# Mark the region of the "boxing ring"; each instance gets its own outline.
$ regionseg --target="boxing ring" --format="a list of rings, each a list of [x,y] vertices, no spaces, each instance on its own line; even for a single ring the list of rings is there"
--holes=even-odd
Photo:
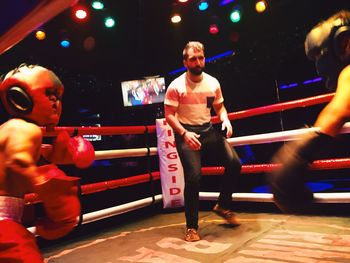
[[[200,234],[203,240],[193,243],[188,243],[183,240],[185,226],[183,211],[176,210],[165,213],[161,206],[163,195],[155,189],[160,180],[160,172],[147,169],[146,173],[133,175],[123,178],[81,184],[80,191],[83,203],[85,197],[92,197],[112,190],[123,191],[138,185],[148,185],[151,196],[92,211],[85,210],[82,202],[83,208],[79,223],[73,232],[66,237],[56,241],[43,241],[38,235],[38,243],[46,262],[82,262],[86,263],[93,262],[173,262],[190,263],[201,262],[250,263],[313,262],[350,262],[350,221],[347,217],[331,216],[304,215],[298,216],[264,212],[251,213],[243,211],[237,212],[241,225],[235,228],[228,228],[221,219],[209,211],[203,209],[199,213]],[[13,16],[12,10],[17,10],[16,1],[2,11],[7,22],[0,37],[0,55],[20,41],[39,25],[48,21],[77,1],[51,0],[53,1],[36,0],[28,2],[23,1],[28,9],[21,17]],[[131,134],[153,136],[157,127],[150,125],[127,127],[56,127],[55,131],[49,133],[43,130],[44,136],[55,137],[60,131],[67,130],[70,134],[111,136]],[[335,94],[328,94],[319,96],[230,113],[228,117],[231,121],[293,109],[307,107],[328,102]],[[229,139],[229,143],[234,146],[273,143],[295,139],[310,129],[293,130],[237,137]],[[95,150],[95,161],[131,158],[149,158],[158,156],[157,147],[151,146],[145,140],[145,147],[128,149]],[[329,205],[346,204],[350,203],[350,193],[345,191],[334,193],[315,193],[315,202]],[[271,193],[261,193],[241,192],[232,194],[233,202],[272,204]],[[321,170],[349,169],[350,158],[336,158],[315,161],[310,169]],[[270,172],[279,164],[265,164],[242,165],[242,176]],[[215,178],[223,173],[223,167],[204,167],[201,172],[206,177]],[[26,194],[26,208],[40,207],[40,201],[36,194]],[[201,203],[210,202],[217,199],[219,193],[202,191],[200,195]],[[36,233],[31,220],[26,225],[29,230]],[[342,133],[349,133],[350,128],[349,123],[342,128]],[[31,217],[31,209],[25,209],[25,216]],[[214,123],[218,122],[218,118],[213,118]],[[81,172],[86,174],[90,168]],[[132,216],[120,218],[128,214]],[[95,228],[88,227],[97,224]],[[29,8],[33,2],[33,9]],[[147,210],[153,207],[157,209]]]
[[[124,178],[104,181],[81,185],[81,195],[86,196],[114,189],[126,188],[140,184],[150,183],[151,196],[127,203],[81,214],[78,228],[88,224],[162,203],[163,198],[162,194],[154,190],[154,184],[160,181],[160,172],[148,170],[145,174],[134,175]],[[120,233],[114,236],[95,240],[83,246],[78,246],[73,249],[64,250],[57,254],[57,250],[47,254],[46,262],[77,262],[77,256],[70,259],[65,258],[67,254],[73,255],[75,250],[81,258],[81,249],[91,249],[97,243],[101,245],[109,240],[121,240],[128,235],[150,232],[156,228],[164,229],[173,227],[177,229],[176,233],[165,231],[162,239],[157,243],[157,249],[161,248],[178,247],[178,242],[184,242],[181,246],[189,246],[182,240],[183,234],[179,229],[184,229],[184,219],[181,212],[176,211],[172,213],[154,216],[166,216],[169,223],[175,220],[172,215],[180,214],[181,219],[175,223],[159,226],[151,225],[156,221],[144,222],[140,229]],[[264,245],[260,244],[261,240],[253,245],[254,256],[245,248],[236,247],[233,254],[226,261],[219,251],[224,251],[226,246],[222,242],[217,243],[209,232],[199,243],[206,247],[210,247],[219,253],[220,260],[214,262],[263,262],[278,263],[273,258],[280,260],[291,253],[292,247],[283,252],[276,248],[276,244],[271,241],[262,241]],[[284,228],[289,224],[305,226],[303,222],[302,216],[275,214],[266,218],[252,217],[244,213],[239,215],[243,224],[237,229],[228,230],[239,232],[243,225],[260,222],[263,226],[268,225],[272,236],[279,235],[284,241],[284,236],[288,235],[286,246],[289,247],[294,241],[293,235],[299,236],[303,241],[310,239],[312,235],[322,238],[334,240],[334,234],[306,231],[296,231]],[[333,93],[318,96],[230,113],[228,118],[232,121],[245,118],[298,108],[302,108],[329,102],[334,95]],[[71,134],[108,136],[125,134],[152,135],[156,133],[156,126],[100,127],[56,127],[55,131],[49,132],[43,130],[44,136],[53,137],[59,132],[65,130]],[[263,144],[294,140],[301,135],[317,128],[303,128],[293,130],[237,137],[228,139],[229,143],[233,146]],[[132,255],[120,257],[115,261],[111,260],[105,262],[169,262],[175,261],[182,262],[212,262],[207,257],[207,252],[198,257],[198,255],[191,259],[172,253],[159,254],[142,246],[142,249],[137,249],[130,254],[143,254],[142,258]],[[144,157],[149,158],[158,154],[157,147],[149,146],[146,139],[146,146],[142,148],[101,150],[95,150],[95,160],[103,160],[133,157]],[[336,219],[340,222],[330,224],[323,221],[328,217],[323,217],[319,223],[312,223],[312,227],[325,226],[337,232],[342,240],[345,250],[350,252],[350,227],[347,227],[349,220]],[[350,168],[350,158],[335,158],[315,161],[311,166],[311,170],[327,170],[346,169]],[[335,193],[314,193],[316,203],[345,204],[350,203],[350,192],[339,192]],[[272,203],[272,195],[268,193],[243,193],[233,193],[232,198],[233,202],[247,202]],[[242,177],[250,174],[267,173],[275,169],[280,164],[251,164],[242,166]],[[209,228],[215,233],[222,230],[214,229],[213,222],[223,222],[209,212],[200,211],[200,224],[210,224],[203,229]],[[202,167],[202,174],[206,177],[220,176],[223,172],[223,167]],[[214,201],[218,198],[219,192],[203,192],[200,193],[200,201]],[[29,194],[25,197],[27,206],[41,203],[36,194]],[[319,262],[348,262],[349,258],[345,256],[344,251],[335,257],[341,261],[316,261]],[[256,235],[244,234],[243,243],[256,239]],[[340,133],[346,134],[350,132],[350,123],[346,123]],[[200,249],[195,250],[192,244],[192,248],[183,248],[187,251],[204,252]],[[261,251],[265,249],[272,249],[271,253],[266,255]],[[284,224],[283,230],[276,230],[276,225]],[[214,124],[219,122],[215,116],[212,120]],[[334,253],[334,249],[339,250],[339,248],[331,248],[329,253]],[[34,232],[34,227],[28,227],[30,231]],[[120,241],[121,245],[125,245],[124,241]],[[78,260],[88,260],[83,257]],[[306,254],[312,253],[308,250]],[[155,259],[164,258],[159,261]],[[150,224],[147,229],[146,224]]]

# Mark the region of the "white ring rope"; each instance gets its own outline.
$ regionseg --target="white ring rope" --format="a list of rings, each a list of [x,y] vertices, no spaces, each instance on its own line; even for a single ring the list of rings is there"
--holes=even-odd
[[[314,203],[349,203],[350,197],[350,192],[343,192],[339,193],[314,193]],[[232,193],[232,201],[240,202],[244,201],[253,202],[273,202],[273,195],[269,193]],[[219,196],[219,192],[200,192],[199,194],[200,200],[207,201],[216,201]]]
[[[269,133],[253,135],[239,137],[233,138],[228,139],[229,143],[234,146],[246,145],[266,143],[285,141],[289,141],[297,139],[302,135],[309,133],[307,132],[315,131],[319,131],[320,129],[316,127],[312,127],[314,128],[304,128],[286,131]],[[343,134],[350,133],[350,122],[346,122],[339,133]]]
[[[238,137],[227,139],[231,146],[236,146],[258,144],[294,140],[308,132],[320,130],[316,127],[311,128],[304,128],[286,131],[252,135]],[[148,152],[147,148],[137,148],[135,149],[112,150],[100,151],[96,151],[96,160],[105,159],[146,156]],[[349,203],[350,197],[350,193],[346,192],[341,193],[315,193],[314,195],[316,203]],[[263,193],[234,193],[232,196],[234,201],[263,202],[272,202],[272,195]],[[217,200],[219,193],[213,192],[200,192],[200,200]],[[350,122],[344,124],[340,132],[342,134],[350,133]],[[150,155],[157,155],[157,147],[150,147]]]
[[[125,213],[145,207],[146,207],[154,203],[151,197],[150,197],[120,205],[96,211],[85,214],[83,216],[82,224],[86,224],[107,218]],[[232,201],[239,202],[260,202],[269,203],[273,202],[273,198],[272,194],[268,193],[232,193]],[[343,193],[314,193],[314,203],[349,203],[350,197],[350,192],[345,192]],[[219,194],[218,192],[200,192],[199,197],[201,201],[217,201]],[[155,202],[158,203],[162,201],[163,195],[159,194],[155,196]],[[36,233],[35,227],[29,227],[28,230],[34,234]]]
[[[275,142],[295,140],[302,135],[312,131],[318,131],[320,128],[305,128],[286,131],[261,134],[244,136],[227,139],[231,146],[249,145]],[[136,148],[132,149],[112,150],[95,151],[95,160],[109,159],[129,157],[136,157],[147,156],[148,152],[148,148]],[[350,121],[343,126],[340,133],[344,134],[346,133],[350,133]],[[150,155],[157,155],[157,147],[150,147]]]
[[[253,144],[267,143],[294,140],[298,138],[298,137],[311,131],[316,131],[320,128],[303,128],[281,132],[277,132],[262,134],[245,136],[228,139],[230,144],[234,146]],[[124,213],[151,205],[153,201],[152,197],[147,198],[121,205],[88,213],[83,215],[82,224],[85,224]],[[138,148],[134,149],[112,150],[95,151],[95,160],[110,159],[128,157],[134,157],[147,156],[148,152],[148,148]],[[342,192],[340,193],[314,193],[314,203],[349,203],[350,199],[350,192]],[[273,196],[269,193],[232,193],[232,200],[238,202],[246,201],[249,202],[273,202]],[[200,200],[207,201],[217,201],[219,194],[218,192],[200,192],[199,195]],[[346,123],[343,127],[340,134],[350,133],[350,123]],[[149,155],[157,155],[157,147],[149,147]],[[162,201],[162,195],[159,194],[155,196],[156,203]],[[35,233],[35,227],[31,227],[27,229],[34,233]]]
[[[136,157],[147,156],[148,152],[148,148],[136,148],[132,149],[112,150],[95,151],[95,160],[112,159],[128,157]],[[157,155],[157,148],[155,147],[150,147],[150,155]]]

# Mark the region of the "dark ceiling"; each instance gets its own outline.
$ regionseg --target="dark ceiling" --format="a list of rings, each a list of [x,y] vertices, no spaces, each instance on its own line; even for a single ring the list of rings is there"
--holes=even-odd
[[[237,98],[237,90],[231,90],[232,85],[251,85],[243,93],[243,88],[238,88],[242,94],[239,101],[232,102],[232,108],[247,108],[252,100],[249,94],[261,91],[265,84],[270,86],[274,81],[289,82],[315,76],[314,66],[304,57],[303,44],[306,32],[321,19],[326,18],[340,9],[350,8],[350,0],[269,0],[269,11],[260,15],[254,11],[254,0],[237,0],[227,6],[219,6],[219,0],[212,0],[208,11],[201,13],[196,8],[197,1],[191,0],[187,3],[178,4],[182,19],[182,23],[174,25],[170,21],[170,14],[176,0],[105,0],[105,9],[101,11],[91,11],[90,18],[85,24],[72,21],[71,9],[68,9],[43,26],[47,32],[47,39],[39,43],[32,34],[1,56],[0,71],[4,72],[23,62],[39,64],[52,68],[65,78],[66,85],[74,86],[75,92],[71,92],[70,97],[86,98],[83,104],[96,104],[96,97],[108,97],[112,86],[118,86],[120,81],[150,75],[164,75],[167,79],[167,84],[175,77],[167,73],[182,67],[181,53],[186,42],[190,40],[199,40],[205,44],[207,58],[232,50],[236,53],[232,56],[216,60],[208,64],[207,70],[219,78],[223,85],[224,94]],[[242,20],[236,24],[229,22],[228,14],[235,5],[240,5],[242,12]],[[216,35],[210,35],[208,31],[210,20],[215,15],[219,22],[220,32]],[[103,27],[103,17],[108,14],[114,16],[117,22],[115,28],[109,29]],[[63,32],[71,38],[72,46],[68,49],[64,49],[59,46],[58,41]],[[90,51],[83,47],[87,37],[94,37],[95,45]],[[89,4],[88,0],[79,2]],[[268,99],[261,104],[269,103]],[[251,83],[247,80],[257,80]]]
[[[114,77],[119,74],[123,78],[133,77],[150,74],[165,74],[181,66],[181,50],[187,41],[196,39],[205,43],[207,50],[207,57],[216,55],[232,49],[246,58],[244,68],[250,64],[279,63],[294,57],[295,53],[300,53],[306,31],[320,19],[325,17],[342,8],[349,7],[350,3],[346,0],[270,0],[270,10],[262,15],[255,12],[253,0],[237,0],[225,6],[219,6],[219,0],[212,0],[209,10],[203,13],[199,12],[196,7],[197,0],[191,0],[187,3],[177,4],[184,20],[179,24],[171,24],[169,19],[172,7],[177,0],[120,0],[116,1],[105,1],[105,11],[91,11],[90,19],[83,23],[73,22],[70,9],[66,10],[44,26],[48,35],[47,39],[41,42],[37,41],[32,34],[15,47],[4,56],[8,62],[16,64],[22,61],[32,60],[41,63],[64,67],[68,70],[106,74]],[[240,23],[234,24],[228,21],[228,13],[235,5],[241,5],[242,19]],[[220,33],[214,36],[209,34],[208,27],[211,16],[215,16],[219,19]],[[72,39],[72,48],[66,49],[59,47],[58,41],[63,32]],[[114,29],[106,29],[103,25],[103,17],[109,14],[116,18],[117,24]],[[91,35],[95,40],[95,47],[87,51],[84,47],[84,40]],[[238,41],[232,41],[232,33],[239,36]],[[90,1],[80,1],[80,3],[89,5]],[[262,68],[274,67],[266,64]]]

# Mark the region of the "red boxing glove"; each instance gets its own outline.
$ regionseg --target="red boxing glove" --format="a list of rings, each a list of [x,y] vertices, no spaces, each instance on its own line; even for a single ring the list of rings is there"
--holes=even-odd
[[[34,190],[39,196],[43,203],[46,214],[46,217],[37,220],[36,225],[36,230],[39,235],[46,239],[56,239],[64,236],[67,234],[76,226],[81,209],[79,199],[77,195],[77,183],[79,179],[78,177],[72,177],[66,176],[64,172],[55,165],[51,164],[50,165],[38,166],[37,171],[39,176],[42,176],[46,179],[41,183],[34,184]]]
[[[93,162],[95,158],[95,152],[92,144],[81,136],[76,136],[72,138],[70,138],[68,145],[68,151],[71,153],[73,162],[78,168],[86,168],[90,166]]]
[[[56,164],[73,164],[79,168],[86,168],[90,166],[93,162],[95,158],[95,152],[92,144],[81,136],[76,136],[71,139],[67,131],[63,131],[58,134],[52,147],[45,145],[45,147],[42,147],[42,154],[47,160]]]

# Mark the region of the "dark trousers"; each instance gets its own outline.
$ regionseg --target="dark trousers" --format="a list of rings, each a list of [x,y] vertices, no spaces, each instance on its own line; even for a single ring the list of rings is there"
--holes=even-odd
[[[182,125],[189,131],[192,131],[200,134],[201,150],[197,151],[192,150],[184,141],[183,136],[175,135],[176,146],[184,171],[185,187],[184,192],[185,210],[186,224],[187,228],[193,228],[198,229],[199,194],[201,177],[202,157],[210,158],[210,160],[217,160],[218,164],[225,166],[225,171],[221,179],[221,185],[218,203],[222,208],[229,208],[232,200],[232,194],[237,186],[237,183],[241,168],[241,164],[238,156],[234,149],[229,144],[222,134],[214,129],[210,123],[203,126]]]

